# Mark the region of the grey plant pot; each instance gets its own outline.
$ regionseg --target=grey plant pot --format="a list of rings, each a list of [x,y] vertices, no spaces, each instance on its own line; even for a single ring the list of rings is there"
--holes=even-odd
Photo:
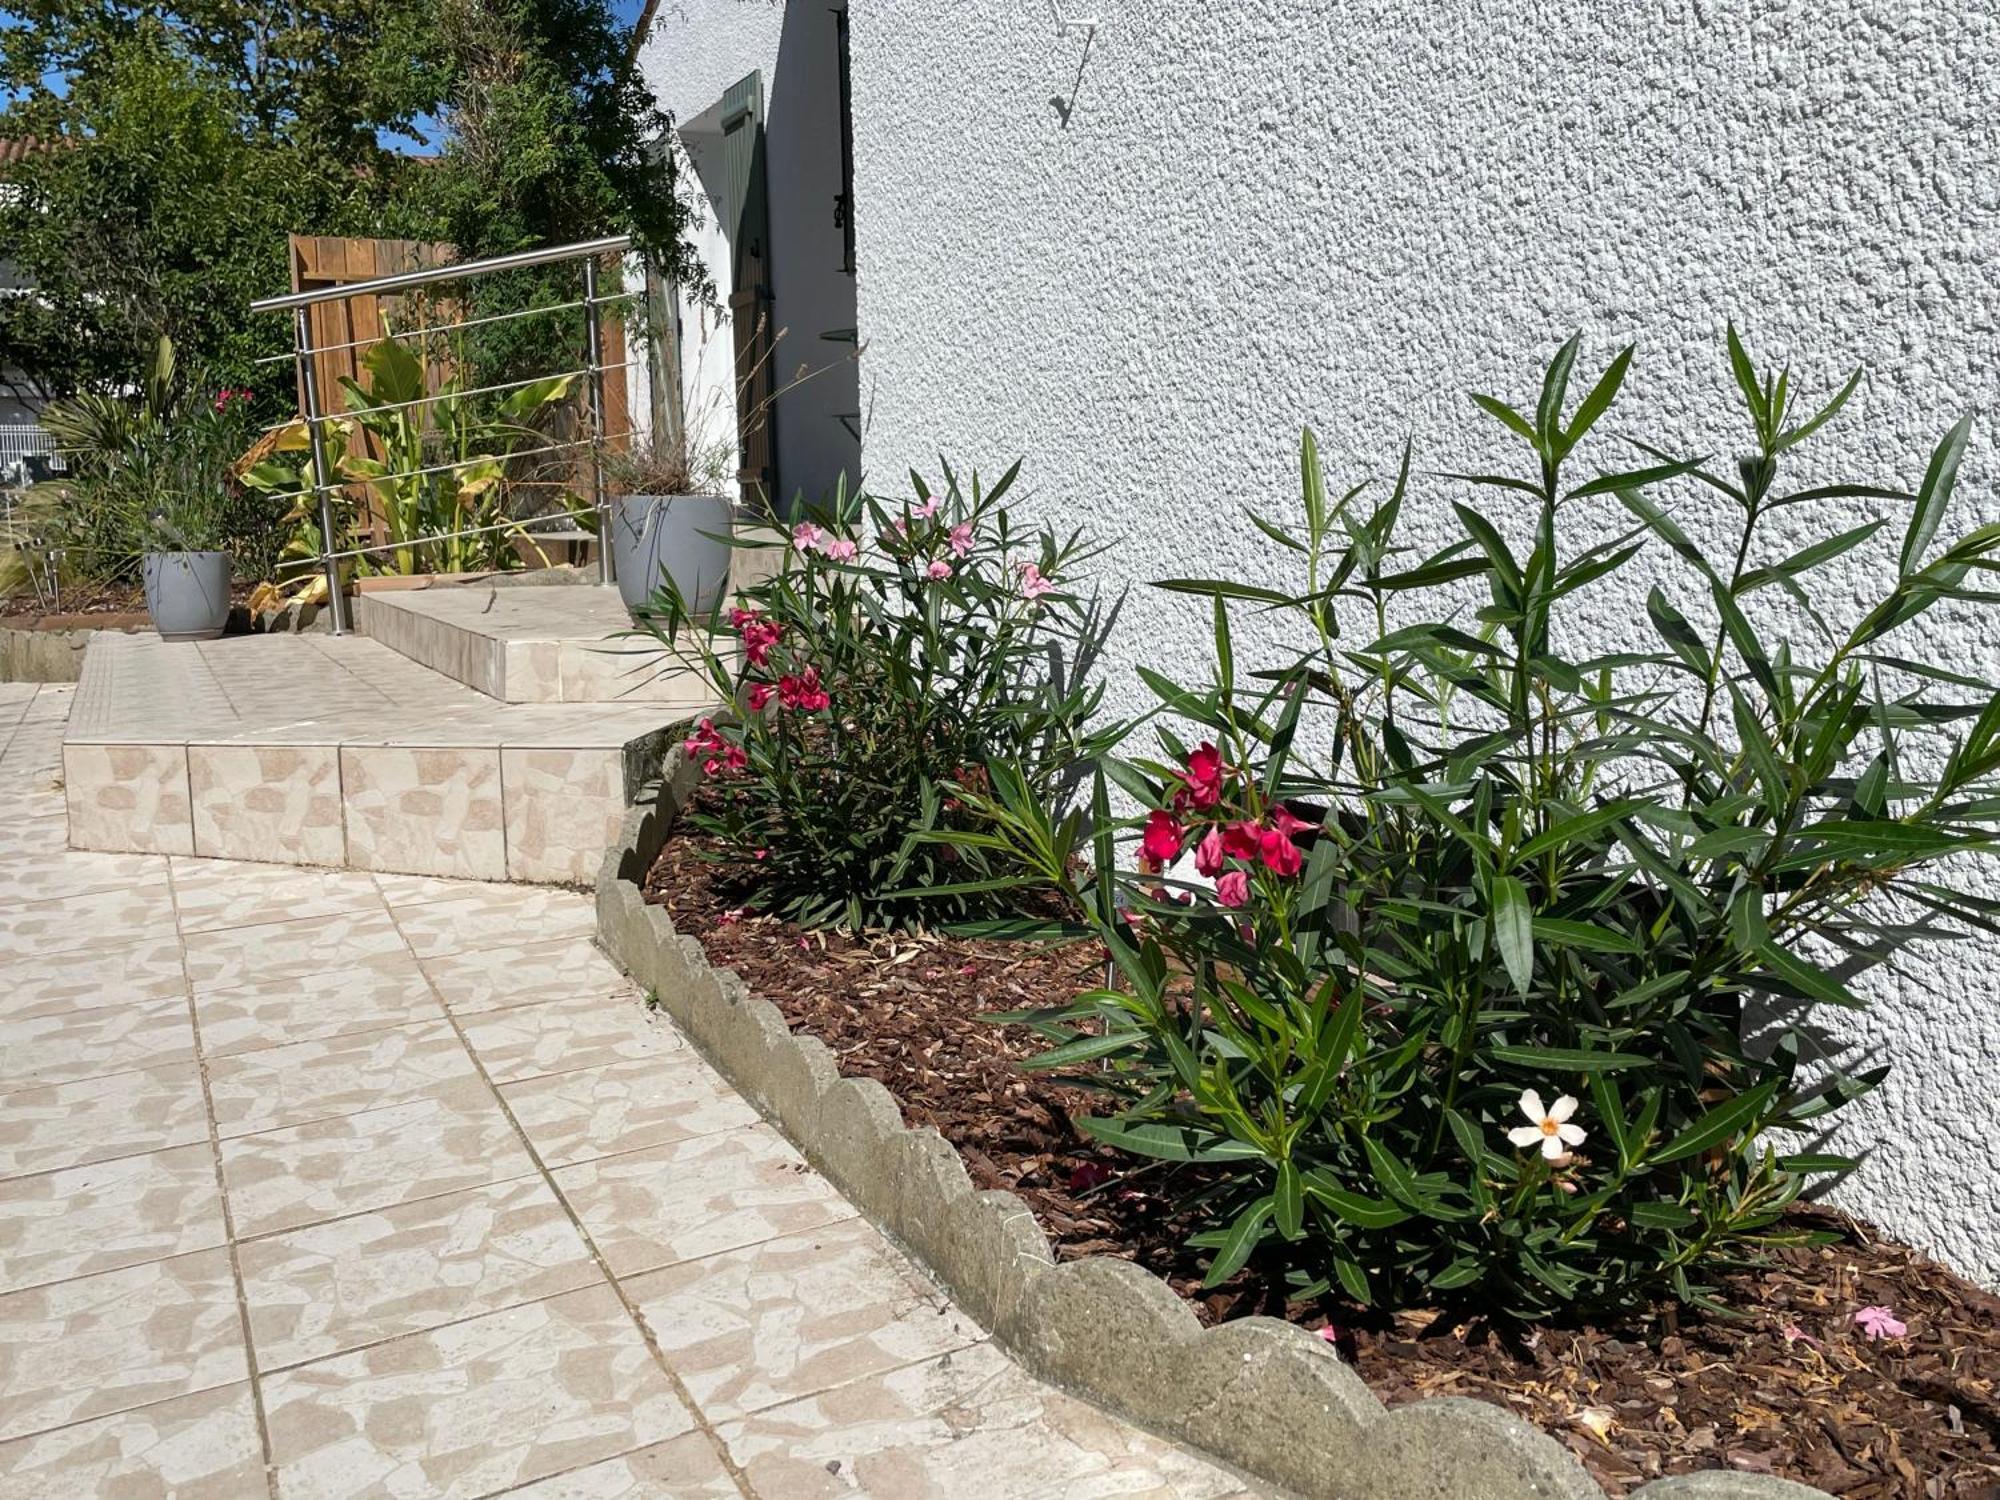
[[[621,596],[628,609],[639,612],[646,606],[664,574],[671,577],[690,609],[698,615],[709,615],[720,607],[729,583],[731,549],[725,540],[730,533],[734,506],[728,497],[715,495],[627,495],[609,500],[613,563]]]
[[[222,635],[230,613],[230,562],[227,554],[219,551],[148,553],[143,558],[143,580],[146,603],[158,634],[164,640],[207,640]]]

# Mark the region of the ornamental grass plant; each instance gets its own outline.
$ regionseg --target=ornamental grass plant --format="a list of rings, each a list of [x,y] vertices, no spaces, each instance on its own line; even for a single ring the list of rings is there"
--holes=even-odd
[[[1138,1155],[1200,1166],[1195,1246],[1214,1285],[1248,1270],[1290,1297],[1337,1293],[1374,1307],[1464,1302],[1522,1319],[1713,1296],[1719,1271],[1812,1236],[1786,1219],[1790,1204],[1855,1165],[1814,1145],[1830,1116],[1884,1076],[1841,1066],[1837,1015],[1863,1004],[1860,978],[1930,942],[1997,932],[1995,904],[1965,890],[1963,862],[1988,855],[2000,806],[2000,697],[1993,685],[1910,644],[1913,622],[1940,605],[1986,614],[2000,526],[1941,541],[1970,419],[1944,435],[1917,487],[1803,481],[1811,440],[1841,413],[1860,376],[1808,409],[1788,373],[1758,373],[1732,328],[1727,358],[1747,428],[1724,463],[1641,442],[1625,464],[1605,457],[1631,349],[1586,383],[1574,338],[1549,363],[1530,406],[1471,398],[1511,439],[1520,463],[1493,475],[1418,474],[1406,449],[1394,480],[1330,492],[1310,430],[1302,442],[1303,518],[1253,522],[1299,566],[1295,588],[1184,578],[1161,583],[1213,611],[1214,674],[1204,685],[1143,671],[1162,707],[1157,757],[1105,760],[1096,803],[1115,785],[1141,803],[1124,875],[1101,825],[1096,885],[1077,887],[1115,961],[1115,978],[1065,1010],[1031,1016],[1055,1044],[1039,1066],[1079,1067],[1114,1098],[1090,1133]],[[1887,584],[1836,619],[1816,585],[1836,558],[1895,543]],[[1255,673],[1234,660],[1230,618],[1247,609],[1282,615],[1297,656]],[[989,805],[1003,838],[1024,852],[1048,844],[1055,819],[1026,800]],[[1588,596],[1622,588],[1643,602],[1623,640],[1575,623]],[[1673,515],[1701,494],[1734,518],[1720,553],[1696,543]],[[1418,494],[1456,521],[1448,546],[1413,550],[1403,523]],[[1784,635],[1752,622],[1771,598],[1791,604]],[[1645,589],[1666,550],[1676,582]],[[1830,518],[1796,547],[1799,518]],[[1795,545],[1769,545],[1780,514]]]

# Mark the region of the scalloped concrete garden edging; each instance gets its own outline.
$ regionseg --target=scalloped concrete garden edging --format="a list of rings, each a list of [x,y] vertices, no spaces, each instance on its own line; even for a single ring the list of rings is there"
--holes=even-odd
[[[641,883],[697,777],[697,768],[676,747],[652,805],[634,807],[601,867],[596,888],[599,943],[637,982],[649,989],[690,1039],[861,1211],[917,1257],[973,1317],[1031,1371],[1156,1433],[1206,1451],[1263,1480],[1316,1500],[1599,1500],[1604,1494],[1560,1443],[1496,1405],[1444,1397],[1386,1409],[1351,1368],[1313,1334],[1283,1321],[1253,1316],[1206,1330],[1168,1284],[1128,1261],[1103,1256],[1058,1264],[1026,1205],[1010,1193],[976,1189],[955,1150],[933,1129],[907,1129],[893,1096],[877,1081],[842,1077],[822,1042],[792,1034],[777,1007],[751,994],[737,973],[710,966],[699,943],[676,932],[666,912],[642,899]],[[1830,1500],[1820,1490],[1765,1476],[1716,1471],[1655,1481],[1635,1492],[1634,1500]]]

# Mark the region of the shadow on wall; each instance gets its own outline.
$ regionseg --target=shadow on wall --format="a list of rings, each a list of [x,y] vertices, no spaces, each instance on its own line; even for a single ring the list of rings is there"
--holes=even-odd
[[[850,487],[859,477],[861,418],[854,266],[849,258],[846,118],[843,104],[846,12],[823,4],[787,4],[774,75],[767,83],[766,161],[771,231],[771,276],[774,324],[781,332],[773,357],[773,387],[777,393],[777,463],[779,491],[789,502],[801,496],[814,503],[831,494],[844,474]]]

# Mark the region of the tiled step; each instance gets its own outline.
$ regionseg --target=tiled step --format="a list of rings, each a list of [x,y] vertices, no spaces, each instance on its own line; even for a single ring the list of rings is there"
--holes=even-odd
[[[616,588],[585,584],[505,585],[477,582],[362,594],[356,601],[356,622],[362,632],[417,663],[500,701],[511,703],[649,703],[690,709],[706,701],[703,682],[650,638],[636,635]]]
[[[660,702],[505,704],[359,636],[290,635],[230,637],[208,642],[164,642],[151,635],[100,636],[90,645],[62,749],[70,845],[82,849],[183,854],[491,880],[566,883],[590,880],[631,799],[657,768],[665,730],[689,711]]]

